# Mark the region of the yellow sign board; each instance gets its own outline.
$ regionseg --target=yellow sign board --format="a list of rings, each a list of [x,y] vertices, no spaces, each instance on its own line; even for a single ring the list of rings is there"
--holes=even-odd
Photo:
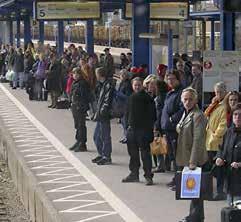
[[[71,20],[72,19],[99,19],[100,17],[100,5],[99,1],[74,2],[63,2],[59,1],[53,2],[43,2],[39,1],[37,2],[36,3],[36,19],[39,20],[50,20],[67,19]]]
[[[188,18],[189,6],[187,2],[161,2],[157,3],[150,3],[150,19],[158,19],[163,20],[165,19],[184,20]],[[132,3],[126,3],[126,8],[125,13],[126,11],[125,17],[128,18],[132,18]]]

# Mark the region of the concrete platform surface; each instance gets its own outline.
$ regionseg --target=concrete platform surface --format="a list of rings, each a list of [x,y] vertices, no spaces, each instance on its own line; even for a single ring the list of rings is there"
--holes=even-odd
[[[112,154],[113,165],[99,166],[91,163],[91,159],[97,155],[95,146],[92,139],[95,123],[91,122],[87,122],[88,135],[88,152],[84,153],[74,153],[69,151],[68,147],[72,145],[74,141],[73,119],[69,110],[53,110],[47,108],[48,102],[29,101],[27,95],[24,90],[19,89],[15,90],[10,89],[7,84],[0,84],[0,116],[7,130],[12,137],[15,144],[18,157],[25,163],[24,168],[16,167],[18,172],[17,177],[22,179],[17,179],[20,192],[25,193],[33,187],[27,188],[28,181],[33,177],[40,194],[41,198],[29,191],[21,198],[27,202],[26,199],[35,201],[39,207],[41,218],[37,221],[54,221],[51,219],[42,219],[47,217],[44,212],[51,211],[56,218],[60,218],[63,222],[82,221],[90,221],[117,222],[121,221],[136,222],[140,221],[147,222],[156,222],[160,221],[177,222],[188,214],[189,205],[189,201],[175,201],[175,193],[166,188],[166,183],[170,181],[174,173],[156,174],[154,178],[155,186],[146,187],[144,177],[141,176],[141,183],[125,184],[121,183],[121,179],[128,174],[128,163],[129,159],[126,147],[118,142],[122,135],[122,131],[115,119],[112,123],[113,156]],[[205,201],[205,222],[219,222],[221,208],[227,204],[223,201],[215,202],[209,202]],[[30,170],[29,177],[20,177],[24,174],[25,168]],[[28,205],[29,211],[34,215],[33,210],[28,201]],[[16,171],[14,163],[12,165],[14,170]]]

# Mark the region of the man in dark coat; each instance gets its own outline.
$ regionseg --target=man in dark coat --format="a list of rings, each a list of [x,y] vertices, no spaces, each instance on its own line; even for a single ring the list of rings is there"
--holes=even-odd
[[[115,72],[114,63],[114,59],[112,55],[110,54],[110,50],[109,48],[105,48],[104,50],[105,54],[103,68],[104,66],[105,71],[107,74],[108,78],[111,77],[113,77],[113,75]]]
[[[56,108],[57,104],[57,100],[61,93],[62,87],[62,65],[57,59],[56,54],[54,54],[54,53],[50,55],[50,64],[49,68],[47,72],[47,87],[50,93],[51,97],[51,105],[47,107],[52,108]]]
[[[170,170],[171,161],[174,161],[174,167],[176,167],[175,158],[176,149],[177,137],[176,127],[182,116],[184,109],[183,111],[183,106],[181,100],[182,87],[180,83],[180,79],[178,71],[173,71],[167,74],[167,78],[168,84],[172,89],[173,90],[169,91],[166,97],[165,102],[162,113],[161,120],[161,128],[166,139],[167,140],[168,148],[169,149],[168,154],[165,160],[166,162],[166,170]],[[175,185],[174,180],[170,183],[170,187]]]
[[[94,134],[94,141],[97,148],[98,154],[98,156],[92,160],[93,163],[97,163],[99,165],[107,165],[112,163],[111,156],[112,149],[111,134],[111,128],[110,121],[111,117],[110,113],[113,96],[114,88],[112,83],[111,80],[109,80],[104,68],[97,68],[96,73],[97,79],[98,81],[96,89],[97,107],[96,112],[94,116],[94,120],[97,121],[97,122]]]
[[[153,183],[152,179],[153,175],[151,171],[152,167],[152,161],[150,151],[150,144],[153,140],[154,137],[153,132],[154,124],[156,119],[155,104],[152,98],[147,94],[143,88],[142,82],[141,78],[137,77],[132,80],[132,85],[134,93],[129,97],[128,108],[128,123],[127,140],[127,144],[128,152],[130,156],[129,168],[131,172],[127,177],[122,180],[123,183],[132,182],[139,182],[140,155],[139,150],[141,153],[141,158],[143,163],[144,175],[146,181],[146,185],[152,185]]]
[[[86,143],[87,141],[86,117],[86,116],[88,108],[89,110],[90,92],[91,94],[90,88],[86,80],[84,80],[83,73],[80,68],[75,68],[74,70],[73,79],[74,77],[74,82],[72,86],[70,95],[71,105],[72,103],[71,108],[74,120],[74,123],[76,131],[76,135],[75,137],[77,142],[70,148],[70,150],[74,150],[76,152],[82,152],[87,151]]]
[[[13,78],[13,89],[16,89],[18,85],[18,81],[21,89],[24,87],[24,56],[21,48],[19,48],[18,47],[17,52],[14,57],[13,64],[14,77]]]

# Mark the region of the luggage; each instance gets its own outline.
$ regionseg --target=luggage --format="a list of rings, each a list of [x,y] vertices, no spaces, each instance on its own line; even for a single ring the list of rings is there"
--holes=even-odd
[[[221,222],[240,222],[241,220],[241,209],[239,209],[235,207],[224,207],[221,211]]]
[[[42,101],[47,101],[48,99],[48,90],[44,88],[42,88]]]
[[[57,103],[56,108],[59,109],[69,109],[70,107],[70,103],[67,99],[65,100],[59,100]]]
[[[213,196],[213,177],[211,172],[202,172],[201,179],[200,198],[204,200],[212,200]],[[175,178],[176,188],[176,200],[187,200],[187,198],[181,198],[181,187],[182,171],[177,171]]]
[[[241,220],[241,209],[239,209],[240,207],[240,201],[237,201],[235,204],[233,200],[233,198],[234,200],[233,195],[231,190],[231,206],[222,208],[221,213],[221,222],[240,222]],[[232,174],[232,167],[231,169],[231,176]]]

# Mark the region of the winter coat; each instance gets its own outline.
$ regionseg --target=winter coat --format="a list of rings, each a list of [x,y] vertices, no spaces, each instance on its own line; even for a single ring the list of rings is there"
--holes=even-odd
[[[137,93],[133,93],[129,98],[128,103],[128,126],[133,129],[136,130],[144,130],[153,132],[154,125],[156,118],[156,113],[154,100],[150,97],[150,95],[143,90]]]
[[[241,162],[241,132],[236,130],[235,127],[231,127],[226,131],[221,148],[217,155],[217,156],[225,161],[226,176],[227,182],[227,189],[228,193],[233,193],[233,195],[235,195],[240,196],[241,194],[241,188],[240,190],[241,184],[241,168],[236,169],[232,168],[231,170],[230,164],[233,162]]]
[[[103,82],[104,83],[98,82],[96,89],[97,107],[96,112],[94,116],[94,120],[98,121],[107,120],[111,119],[110,111],[113,98],[114,87],[112,82],[108,79]]]
[[[154,101],[155,101],[156,113],[156,119],[155,126],[156,130],[157,130],[162,133],[161,124],[161,119],[164,106],[167,93],[166,92],[162,92],[161,94],[156,97]]]
[[[13,71],[17,73],[25,72],[24,71],[24,55],[22,54],[17,54],[19,53],[15,54],[13,64]]]
[[[70,94],[73,82],[74,82],[73,76],[71,74],[68,78],[66,88],[66,90],[65,90],[67,94]]]
[[[198,100],[200,104],[202,102],[202,98],[203,84],[202,74],[201,74],[197,76],[194,76],[194,77],[190,86],[191,87],[196,90],[198,95]]]
[[[61,68],[62,64],[58,61],[56,61],[52,64],[50,64],[47,76],[47,89],[51,91],[56,91],[61,92],[62,88],[62,66]]]
[[[29,73],[32,69],[34,62],[35,62],[33,57],[30,55],[24,58],[24,71],[25,73]]]
[[[207,131],[206,141],[206,145],[207,151],[217,151],[219,150],[219,146],[221,145],[223,140],[223,136],[225,133],[227,128],[227,124],[226,113],[225,107],[223,102],[221,102],[217,105],[219,106],[212,112],[208,118]]]
[[[189,166],[190,163],[197,166],[201,166],[205,164],[208,158],[206,149],[205,145],[206,137],[206,130],[207,120],[203,112],[197,107],[196,107],[187,114],[184,111],[182,118],[178,124],[177,127],[178,138],[177,145],[176,161],[178,166]]]
[[[104,59],[104,67],[106,74],[107,72],[108,77],[112,77],[115,72],[114,64],[114,60],[112,55],[110,54],[108,55],[106,55]]]
[[[124,95],[129,96],[133,93],[131,92],[133,92],[131,83],[129,79],[127,79],[125,80],[120,83],[119,89],[120,93],[121,91]]]
[[[37,67],[36,73],[35,74],[35,78],[38,79],[44,79],[45,77],[45,73],[47,65],[45,61],[39,61]]]
[[[86,113],[89,108],[90,96],[90,92],[91,94],[90,88],[88,84],[85,80],[81,79],[80,80],[74,81],[72,85],[70,94],[70,98],[72,105],[71,107],[73,114],[77,112],[82,113]]]
[[[181,85],[180,86],[173,90],[168,92],[166,97],[162,113],[161,122],[161,126],[162,130],[167,131],[176,131],[176,126],[180,120],[182,116],[184,110],[183,105],[181,101],[182,88]]]

